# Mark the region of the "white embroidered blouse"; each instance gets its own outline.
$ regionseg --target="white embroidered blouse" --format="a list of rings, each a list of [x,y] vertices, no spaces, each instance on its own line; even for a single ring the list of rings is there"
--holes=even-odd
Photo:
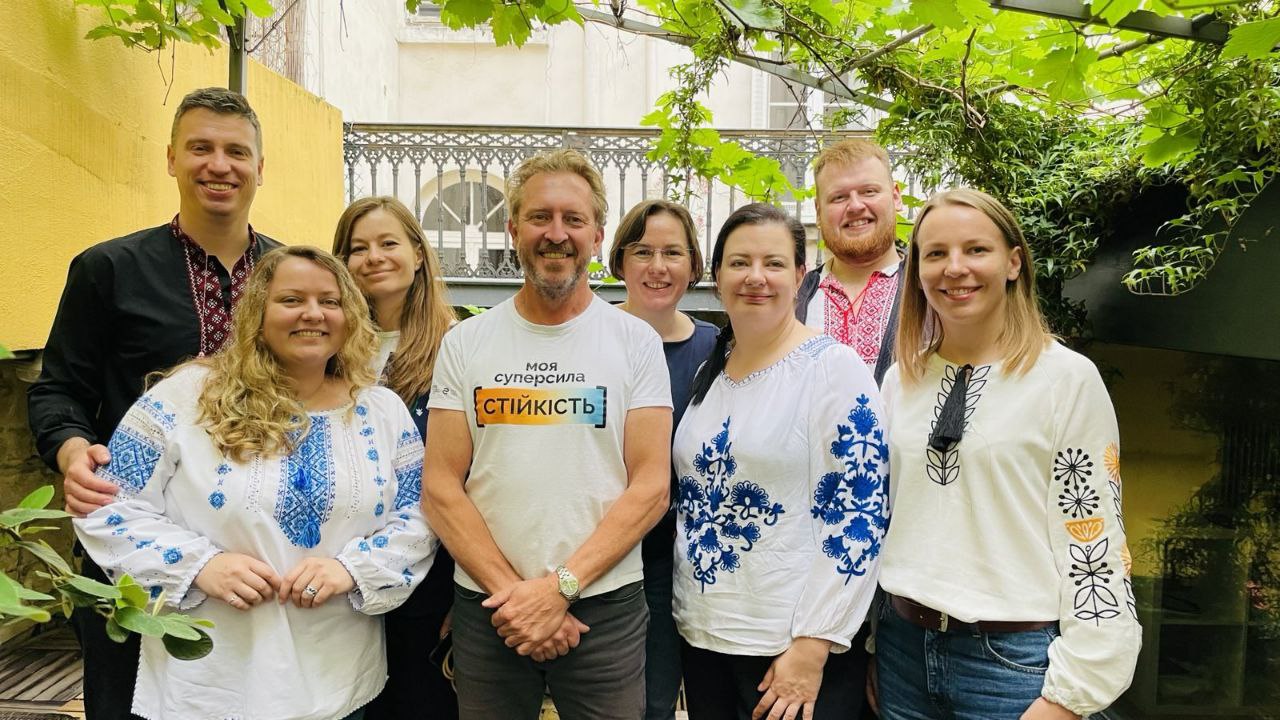
[[[360,391],[354,406],[310,415],[310,429],[291,455],[236,462],[221,455],[197,420],[196,400],[208,369],[190,366],[159,382],[130,408],[108,444],[112,460],[99,474],[120,487],[117,501],[74,523],[87,552],[114,578],[126,572],[167,605],[213,621],[213,653],[197,660],[174,660],[155,638],[144,638],[132,712],[150,720],[329,720],[346,716],[378,695],[386,680],[382,621],[376,616],[402,603],[429,568],[436,543],[419,510],[423,444],[407,409],[393,392],[377,386]],[[353,591],[310,610],[268,601],[243,612],[207,596],[192,583],[209,559],[224,551],[247,554],[265,562],[283,577],[306,557],[335,557],[357,582]]]
[[[1095,366],[1086,358],[1055,342],[1050,344],[1025,376],[1009,376],[993,365],[974,367],[967,389],[963,438],[944,452],[930,448],[927,440],[960,369],[934,354],[919,385],[904,387],[896,365],[887,373],[883,387],[890,432],[893,521],[886,540],[880,583],[888,593],[908,598],[963,621],[1059,621],[1061,636],[1051,644],[1043,696],[1083,716],[1108,707],[1131,683],[1141,642],[1121,512],[1118,429],[1112,404]]]
[[[832,652],[845,652],[865,617],[874,595],[882,537],[887,523],[888,448],[879,393],[870,371],[853,350],[824,335],[808,340],[772,366],[734,382],[721,372],[701,404],[689,406],[677,431],[673,452],[678,484],[673,613],[681,635],[695,647],[728,654],[768,657],[785,651],[796,637],[815,637],[832,641]]]

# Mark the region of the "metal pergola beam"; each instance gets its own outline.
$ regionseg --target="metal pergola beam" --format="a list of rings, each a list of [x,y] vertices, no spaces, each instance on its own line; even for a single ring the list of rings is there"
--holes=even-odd
[[[774,63],[743,54],[735,54],[730,58],[735,62],[755,68],[806,87],[817,89],[843,99],[881,110],[889,110],[892,104],[880,97],[871,94],[849,89],[841,83],[832,79],[824,80],[781,63]],[[657,26],[625,18],[618,18],[610,13],[579,7],[578,11],[585,20],[621,29],[634,34],[647,36],[686,46],[692,46],[695,42],[694,38],[669,31]]]
[[[1098,25],[1104,25],[1118,29],[1146,33],[1160,37],[1175,38],[1217,44],[1225,43],[1231,26],[1206,14],[1191,18],[1160,16],[1148,11],[1141,10],[1132,12],[1114,24],[1106,23],[1095,15],[1090,4],[1073,0],[987,0],[993,8],[1033,14],[1075,22]]]

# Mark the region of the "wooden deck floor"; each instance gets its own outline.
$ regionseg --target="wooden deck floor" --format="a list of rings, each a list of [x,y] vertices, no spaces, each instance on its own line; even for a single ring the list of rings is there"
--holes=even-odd
[[[29,638],[11,640],[0,647],[0,720],[63,720],[67,718],[83,718],[82,685],[82,672],[79,650],[74,636],[70,628],[62,627]]]

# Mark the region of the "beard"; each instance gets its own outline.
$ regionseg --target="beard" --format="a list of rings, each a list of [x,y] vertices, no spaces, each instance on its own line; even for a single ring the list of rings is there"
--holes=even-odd
[[[517,247],[517,255],[526,277],[530,280],[535,291],[543,298],[552,302],[562,300],[571,294],[585,274],[589,259],[578,252],[570,240],[559,245],[552,243],[540,243],[536,249],[524,245]],[[573,261],[573,272],[566,276],[556,278],[548,276],[540,272],[537,265],[538,253],[549,248],[562,248],[567,253],[572,253],[565,260]]]
[[[852,239],[845,239],[839,232],[823,233],[827,250],[843,263],[851,265],[862,265],[874,261],[883,256],[893,247],[896,240],[896,230],[895,223],[885,223],[877,219],[871,234]]]

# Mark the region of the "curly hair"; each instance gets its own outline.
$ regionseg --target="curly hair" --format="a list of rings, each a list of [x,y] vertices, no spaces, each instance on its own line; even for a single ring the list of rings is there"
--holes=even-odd
[[[339,285],[341,310],[345,319],[346,335],[338,352],[328,361],[326,376],[347,381],[352,404],[360,391],[376,381],[370,365],[378,344],[365,300],[345,266],[330,254],[316,247],[289,246],[270,251],[259,261],[234,312],[232,337],[219,354],[192,362],[210,368],[197,402],[200,421],[218,449],[236,461],[246,461],[253,453],[270,456],[290,453],[309,430],[310,420],[305,407],[291,392],[291,381],[263,338],[262,333],[270,286],[281,263],[291,258],[305,259],[332,273]]]

